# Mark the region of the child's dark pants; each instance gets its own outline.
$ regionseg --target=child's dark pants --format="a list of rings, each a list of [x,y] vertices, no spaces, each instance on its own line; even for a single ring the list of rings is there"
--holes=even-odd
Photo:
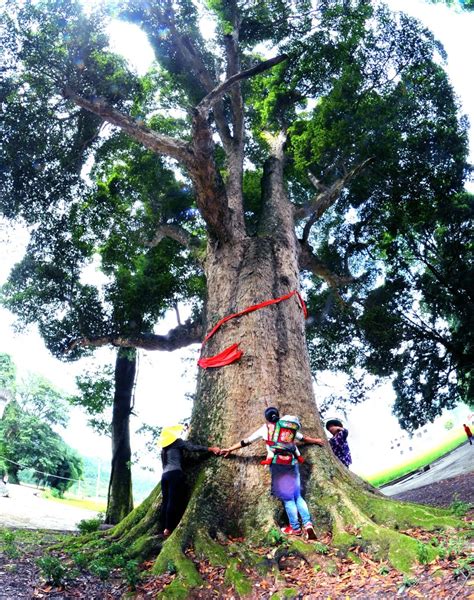
[[[184,473],[180,470],[173,470],[163,474],[161,481],[162,497],[161,518],[161,522],[163,529],[174,530],[178,524],[183,512],[186,495]]]

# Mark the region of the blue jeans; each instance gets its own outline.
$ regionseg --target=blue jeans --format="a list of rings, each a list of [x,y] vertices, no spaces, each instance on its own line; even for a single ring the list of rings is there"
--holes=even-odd
[[[306,502],[298,491],[297,495],[292,499],[283,501],[286,512],[291,526],[295,530],[300,530],[300,525],[298,517],[298,512],[301,517],[304,526],[311,522],[311,518],[309,512],[308,507]]]

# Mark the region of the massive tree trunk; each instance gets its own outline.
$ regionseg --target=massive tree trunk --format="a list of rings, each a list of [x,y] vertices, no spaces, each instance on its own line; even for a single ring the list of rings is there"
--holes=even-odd
[[[112,442],[112,453],[111,472],[109,484],[107,509],[105,523],[110,524],[116,524],[126,517],[133,509],[130,433],[129,427],[130,415],[132,409],[133,391],[136,368],[136,350],[132,348],[119,348],[117,352],[115,370],[115,387],[111,428]]]
[[[304,314],[295,296],[279,304],[270,306],[226,323],[205,345],[205,355],[214,355],[233,343],[239,343],[244,354],[240,361],[221,368],[200,370],[191,426],[191,438],[200,443],[225,447],[242,439],[262,424],[264,408],[275,404],[282,413],[299,414],[305,434],[320,437],[324,435],[315,400],[305,337]],[[180,575],[169,589],[170,597],[184,597],[183,589],[199,585],[200,578],[192,563],[182,552],[186,545],[192,544],[199,555],[228,566],[235,575],[236,564],[227,558],[216,541],[227,535],[244,537],[249,542],[260,542],[285,521],[281,503],[270,496],[270,471],[258,463],[265,453],[263,442],[238,451],[228,458],[210,458],[188,470],[190,498],[186,511],[179,526],[163,546],[158,536],[159,485],[146,501],[114,530],[113,535],[127,543],[132,554],[143,555],[161,549],[155,565],[155,572],[164,572],[173,564]],[[372,546],[379,556],[388,557],[394,566],[406,571],[417,557],[419,542],[393,530],[414,525],[433,527],[454,525],[456,521],[438,511],[390,501],[340,464],[327,446],[323,448],[313,446],[302,451],[307,460],[302,471],[306,496],[317,530],[332,532],[334,544],[342,550],[358,545]],[[207,330],[221,318],[251,305],[299,289],[299,242],[294,232],[292,208],[286,197],[282,176],[283,163],[274,156],[267,164],[264,180],[264,209],[258,233],[255,237],[243,237],[230,243],[209,244],[205,267],[207,280]]]
[[[235,64],[227,74],[228,80],[213,87],[206,81],[200,81],[207,93],[193,111],[192,141],[189,145],[147,129],[100,102],[87,100],[69,92],[65,95],[80,106],[101,116],[153,151],[177,159],[187,169],[194,186],[196,204],[208,230],[207,254],[203,264],[207,282],[205,326],[208,330],[223,317],[257,303],[299,290],[301,273],[306,268],[325,280],[337,296],[337,287],[353,280],[335,274],[314,255],[307,242],[311,227],[337,199],[348,180],[366,163],[361,164],[327,188],[317,182],[318,194],[303,212],[308,218],[299,241],[294,230],[298,211],[287,198],[284,180],[284,135],[264,134],[269,151],[262,180],[261,216],[255,233],[246,232],[242,193],[243,137],[243,102],[235,83],[286,59],[282,55],[241,73]],[[265,406],[277,405],[282,413],[299,414],[305,432],[311,436],[324,436],[313,391],[305,335],[303,311],[295,296],[285,301],[227,322],[205,345],[205,355],[213,355],[234,343],[239,343],[244,353],[240,361],[221,368],[200,370],[191,426],[191,439],[202,444],[226,446],[235,443],[261,425]],[[242,450],[227,458],[210,457],[187,469],[190,496],[184,516],[173,534],[163,543],[159,536],[160,487],[108,534],[127,545],[130,554],[143,557],[159,550],[154,569],[157,574],[172,569],[179,573],[167,591],[167,598],[185,598],[188,589],[202,582],[197,570],[183,550],[192,544],[197,554],[216,564],[227,565],[230,580],[243,581],[235,560],[218,543],[224,536],[243,536],[247,544],[260,543],[284,522],[281,504],[270,496],[270,474],[259,462],[265,451],[262,443]],[[416,526],[430,528],[456,526],[458,521],[439,510],[398,503],[387,499],[340,464],[329,449],[314,446],[303,451],[307,461],[302,470],[306,498],[317,530],[331,532],[334,546],[342,551],[356,545],[370,548],[380,557],[388,558],[395,567],[407,572],[420,551],[420,542],[397,531]],[[231,89],[232,131],[220,121],[224,116],[219,107],[213,112],[230,171],[225,182],[215,160],[215,145],[208,112]],[[422,552],[429,560],[437,551],[426,545]],[[184,229],[178,240],[193,250]],[[199,68],[191,59],[190,72],[200,72]],[[229,47],[228,67],[236,51]]]
[[[264,409],[271,404],[279,407],[281,413],[298,414],[308,435],[323,435],[315,403],[305,337],[303,312],[297,297],[293,297],[281,303],[264,308],[227,323],[206,345],[204,353],[212,355],[237,341],[244,353],[240,361],[224,367],[200,372],[197,398],[192,419],[192,435],[198,439],[225,447],[242,439],[262,424]],[[280,197],[284,190],[271,184],[277,164],[274,159],[267,166],[265,209],[258,235],[228,245],[209,248],[206,269],[208,291],[207,324],[208,329],[220,318],[249,306],[299,289],[298,244],[294,231],[290,204]],[[269,497],[269,471],[258,464],[265,451],[262,443],[240,451],[230,458],[213,461],[204,493],[207,514],[213,514],[209,527],[230,533],[247,535],[269,529],[274,521],[275,504]],[[330,460],[328,450],[321,450],[316,453]]]

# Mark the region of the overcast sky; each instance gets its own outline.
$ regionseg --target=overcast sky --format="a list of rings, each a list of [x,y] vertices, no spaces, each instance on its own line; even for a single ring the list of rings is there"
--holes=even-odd
[[[193,348],[172,353],[158,352],[140,352],[136,410],[137,416],[133,420],[133,427],[137,428],[143,423],[154,425],[170,424],[190,414],[191,404],[185,394],[193,392],[198,348]],[[418,0],[391,0],[387,3],[393,8],[402,10],[422,20],[443,44],[448,54],[447,70],[461,102],[463,111],[474,123],[474,88],[471,75],[474,52],[474,14],[458,13],[442,4],[434,5]],[[93,364],[114,364],[114,352],[108,349],[101,349],[95,353],[94,359],[77,363],[62,363],[50,356],[34,327],[26,333],[15,334],[13,327],[14,317],[4,309],[0,309],[0,351],[10,353],[22,374],[29,370],[42,374],[67,392],[74,392],[74,376]],[[153,55],[145,37],[134,25],[117,23],[110,27],[112,49],[123,54],[138,72],[145,73],[150,64]],[[70,427],[62,433],[66,441],[82,453],[91,456],[110,456],[110,441],[106,438],[100,438],[87,429],[84,417],[79,409],[73,409]],[[0,223],[0,250],[2,258],[0,265],[0,282],[4,282],[11,267],[22,257],[27,239],[27,234],[23,229]],[[389,412],[394,393],[386,386],[377,392],[365,410],[361,406],[357,411],[357,420],[363,422],[377,411],[378,420],[384,420],[385,435],[397,432],[397,423]],[[362,472],[370,472],[369,457],[361,448],[358,463]],[[159,331],[164,332],[176,324],[173,312],[160,324]],[[471,161],[474,162],[474,137],[471,130]],[[134,447],[141,445],[135,437],[132,442]],[[363,444],[364,436],[358,436],[359,443]],[[212,36],[212,31],[208,29],[207,34]],[[317,396],[326,392],[324,388]],[[354,454],[359,454],[355,447]]]

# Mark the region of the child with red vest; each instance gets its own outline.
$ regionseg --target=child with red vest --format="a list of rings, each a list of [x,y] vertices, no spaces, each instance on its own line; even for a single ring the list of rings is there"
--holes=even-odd
[[[298,417],[290,415],[285,415],[277,420],[275,423],[269,421],[262,427],[266,427],[266,438],[262,438],[266,440],[267,458],[261,461],[261,465],[280,464],[287,462],[292,455],[299,463],[303,463],[304,461],[295,442],[297,440],[301,440],[304,436],[300,433],[301,425]],[[269,411],[274,411],[272,406]]]
[[[301,495],[301,486],[298,462],[302,462],[294,442],[296,439],[311,444],[325,445],[322,439],[305,436],[299,431],[299,420],[288,415],[281,419],[277,408],[270,407],[265,410],[266,423],[247,438],[222,451],[225,456],[237,449],[247,446],[261,439],[266,440],[268,452],[266,460],[262,461],[263,464],[270,464],[272,495],[282,500],[289,520],[289,525],[282,528],[282,532],[289,535],[302,535],[302,530],[299,520],[300,515],[305,533],[309,539],[317,539],[315,534],[307,504]]]

